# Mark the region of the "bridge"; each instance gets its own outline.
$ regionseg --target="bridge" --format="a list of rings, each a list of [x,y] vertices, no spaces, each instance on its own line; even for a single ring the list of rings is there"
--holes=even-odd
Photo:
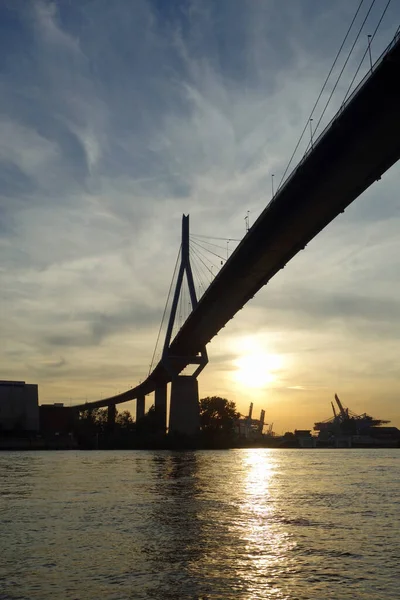
[[[165,432],[167,419],[167,384],[171,382],[169,431],[188,434],[198,431],[198,376],[207,363],[206,345],[264,285],[350,204],[400,159],[400,33],[393,40],[318,138],[312,141],[309,149],[263,211],[198,302],[194,290],[188,246],[189,218],[184,216],[182,224],[182,258],[162,357],[145,381],[125,392],[108,398],[75,406],[78,411],[108,406],[109,422],[115,418],[115,405],[136,399],[136,420],[144,416],[146,395],[155,393],[155,408],[161,432]],[[175,337],[170,340],[180,288],[186,274],[193,310]],[[195,365],[195,372],[190,376],[180,374],[188,365]]]

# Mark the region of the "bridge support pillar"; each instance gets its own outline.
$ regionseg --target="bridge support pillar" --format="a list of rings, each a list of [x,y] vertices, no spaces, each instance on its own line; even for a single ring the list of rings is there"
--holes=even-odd
[[[155,389],[155,410],[157,425],[157,430],[161,433],[166,434],[167,404],[167,384],[163,384]]]
[[[136,422],[143,418],[145,414],[145,396],[143,395],[138,397],[136,401]]]
[[[190,436],[199,433],[200,427],[199,402],[198,382],[196,377],[180,375],[172,379],[171,392],[169,434],[181,434]]]
[[[107,426],[109,430],[113,430],[115,425],[116,411],[116,404],[112,404],[108,406],[107,413]]]

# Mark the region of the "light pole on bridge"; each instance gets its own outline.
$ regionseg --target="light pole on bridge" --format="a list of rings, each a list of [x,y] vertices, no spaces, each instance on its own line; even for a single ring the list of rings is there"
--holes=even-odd
[[[371,74],[373,70],[372,60],[371,47],[372,35],[370,34],[367,35],[368,41],[368,49],[369,55],[370,69]]]
[[[249,226],[249,215],[250,211],[248,209],[247,214],[245,218],[246,229],[246,233],[248,232],[250,227]]]

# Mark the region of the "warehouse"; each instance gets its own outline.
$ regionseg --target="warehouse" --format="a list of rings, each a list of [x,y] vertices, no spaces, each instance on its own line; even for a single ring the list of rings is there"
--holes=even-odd
[[[39,430],[38,386],[35,384],[29,384],[19,381],[0,381],[0,432],[35,432]]]

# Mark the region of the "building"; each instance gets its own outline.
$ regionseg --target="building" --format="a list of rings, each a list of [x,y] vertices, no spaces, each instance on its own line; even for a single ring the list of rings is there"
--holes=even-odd
[[[39,430],[38,386],[35,384],[28,384],[24,382],[8,381],[0,381],[0,432],[38,432]]]
[[[74,429],[76,417],[76,413],[72,407],[66,407],[61,403],[57,403],[53,404],[43,404],[39,407],[40,421],[40,432],[47,437],[57,435],[66,435],[71,433]]]
[[[294,432],[294,436],[297,441],[299,446],[302,448],[315,448],[316,446],[316,438],[314,438],[311,434],[311,430],[297,430],[297,428]]]

